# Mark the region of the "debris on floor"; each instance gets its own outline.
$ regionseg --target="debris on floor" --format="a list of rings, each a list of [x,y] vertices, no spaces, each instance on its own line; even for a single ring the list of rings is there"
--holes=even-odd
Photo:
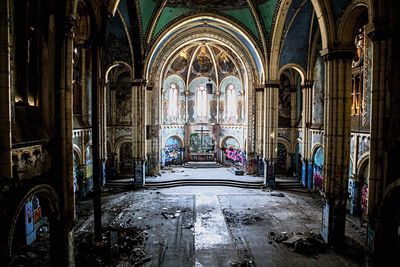
[[[77,266],[114,266],[122,263],[126,263],[135,266],[139,266],[151,260],[151,256],[146,255],[143,248],[143,243],[147,236],[147,231],[138,227],[132,227],[126,228],[118,226],[110,226],[103,231],[101,244],[98,246],[94,243],[93,232],[80,232],[75,238],[77,250],[76,261]]]
[[[284,194],[282,193],[271,193],[271,196],[280,197],[284,197]]]
[[[308,256],[315,256],[325,251],[326,245],[319,234],[316,234],[312,232],[306,232],[302,233],[298,232],[289,234],[285,232],[280,233],[270,232],[268,236],[269,238],[277,243],[281,243],[286,245],[291,248],[296,252]]]

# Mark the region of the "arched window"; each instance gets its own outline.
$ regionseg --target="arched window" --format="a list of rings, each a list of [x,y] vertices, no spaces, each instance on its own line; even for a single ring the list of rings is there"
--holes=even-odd
[[[204,85],[201,85],[197,87],[196,92],[196,113],[197,117],[206,117],[207,115],[207,104],[208,100],[206,88]]]
[[[236,117],[236,95],[235,86],[232,84],[228,84],[226,88],[226,94],[227,112],[227,118],[232,118]]]
[[[168,108],[168,115],[172,118],[176,119],[178,116],[178,100],[179,90],[178,86],[174,83],[171,83],[170,86],[168,94],[169,101]]]

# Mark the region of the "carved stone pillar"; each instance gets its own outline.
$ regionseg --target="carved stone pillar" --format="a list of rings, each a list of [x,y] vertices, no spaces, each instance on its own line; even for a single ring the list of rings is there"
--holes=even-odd
[[[303,100],[303,118],[302,122],[303,138],[303,149],[302,153],[303,157],[302,165],[302,182],[304,186],[311,190],[313,186],[312,171],[312,161],[311,148],[312,144],[311,139],[311,131],[310,129],[312,121],[312,85],[313,85],[311,81],[306,80],[302,85]]]
[[[61,192],[60,196],[62,204],[61,208],[63,224],[58,226],[62,229],[57,230],[59,237],[60,245],[59,249],[63,251],[62,255],[66,259],[59,259],[63,266],[74,266],[74,227],[75,205],[73,178],[73,145],[72,141],[73,129],[72,90],[73,68],[73,41],[76,22],[73,16],[65,17],[65,27],[66,31],[64,37],[64,42],[60,44],[61,56],[56,62],[61,65],[60,71],[59,90],[58,95],[56,92],[56,106],[57,104],[59,117],[57,118],[58,138],[59,160],[54,161],[54,168],[59,176],[60,186]]]
[[[0,178],[12,178],[13,174],[12,173],[11,132],[12,129],[11,124],[11,100],[11,88],[10,49],[10,42],[11,44],[9,28],[10,30],[9,6],[7,1],[1,1],[0,4]]]
[[[390,186],[395,183],[395,179],[400,177],[398,163],[396,166],[398,152],[400,145],[399,130],[400,132],[399,97],[400,93],[398,79],[400,72],[398,60],[399,55],[398,48],[399,42],[399,37],[392,35],[395,30],[381,25],[367,25],[367,33],[372,42],[372,79],[371,83],[372,87],[371,94],[371,136],[370,159],[369,171],[370,175],[368,187],[368,220],[367,243],[367,265],[377,265],[386,259],[388,263],[390,258],[394,258],[397,252],[395,243],[387,242],[389,235],[389,241],[393,237],[400,234],[392,227],[387,227],[396,225],[391,221],[393,210],[384,210],[385,199],[390,193],[386,186]]]
[[[324,128],[324,189],[326,200],[324,207],[322,221],[323,221],[321,233],[324,239],[337,250],[343,249],[345,237],[345,223],[348,180],[347,182],[349,166],[351,129],[350,125],[351,119],[350,107],[351,85],[351,64],[353,57],[353,51],[345,50],[338,51],[321,51],[325,61],[326,77],[326,84]]]
[[[264,124],[265,129],[264,134],[264,184],[270,186],[275,187],[275,175],[277,152],[278,126],[278,115],[279,93],[279,88],[280,86],[279,81],[270,81],[266,83],[264,98],[265,107]]]
[[[145,181],[145,174],[146,152],[146,87],[144,79],[135,79],[132,83],[132,153],[134,168],[134,182],[135,186],[140,187],[144,187]]]

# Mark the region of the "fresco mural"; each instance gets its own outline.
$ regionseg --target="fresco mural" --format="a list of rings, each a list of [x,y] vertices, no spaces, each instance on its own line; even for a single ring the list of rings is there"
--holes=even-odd
[[[247,131],[245,126],[246,118],[246,97],[237,58],[219,45],[207,43],[200,43],[181,49],[167,65],[161,91],[161,116],[162,120],[161,131],[162,144],[173,141],[164,139],[174,135],[188,144],[187,154],[183,155],[183,148],[181,154],[171,153],[164,147],[160,153],[164,164],[174,161],[174,157],[178,156],[180,160],[222,160],[224,157],[223,153],[217,153],[220,148],[218,144],[228,135],[237,136],[239,142],[243,142]],[[229,156],[246,158],[241,150],[237,156],[230,152]]]
[[[324,152],[322,147],[318,147],[314,153],[313,160],[314,165],[313,166],[313,171],[314,187],[318,190],[323,190],[323,186],[324,180],[323,176],[324,156]]]
[[[206,77],[202,77],[193,80],[189,86],[188,107],[188,112],[189,122],[194,123],[208,123],[215,122],[216,112],[216,108],[217,98],[215,94],[208,94],[206,88],[206,83],[211,83],[213,88],[217,88],[215,82]],[[211,117],[214,116],[214,118]]]
[[[132,123],[132,91],[131,87],[129,83],[121,83],[116,90],[116,123],[119,124],[127,124],[131,125]]]
[[[173,137],[168,138],[165,145],[164,152],[164,162],[166,166],[173,164],[180,164],[183,157],[183,147],[180,139],[176,136],[171,136]]]
[[[289,78],[285,75],[281,75],[279,91],[279,116],[278,121],[279,127],[289,127],[291,126],[290,122],[291,116],[291,86]]]
[[[130,142],[126,142],[121,145],[119,153],[119,174],[122,175],[128,175],[132,174],[133,170],[132,161],[132,143]]]
[[[243,121],[243,108],[244,94],[242,90],[241,82],[239,78],[234,76],[228,76],[221,82],[220,87],[220,105],[219,107],[220,111],[220,115],[219,122],[222,124],[241,124]]]
[[[323,125],[324,115],[324,82],[325,84],[324,77],[325,74],[324,67],[325,69],[322,57],[318,56],[314,68],[314,81],[312,91],[312,103],[313,101],[312,110],[312,124],[317,127]]]
[[[278,143],[277,159],[276,172],[278,174],[286,174],[287,170],[287,166],[286,162],[287,156],[287,151],[285,145],[281,144],[283,143]]]
[[[163,115],[163,124],[179,124],[185,122],[185,97],[183,93],[185,90],[185,84],[181,76],[175,75],[170,75],[164,82],[162,93]]]

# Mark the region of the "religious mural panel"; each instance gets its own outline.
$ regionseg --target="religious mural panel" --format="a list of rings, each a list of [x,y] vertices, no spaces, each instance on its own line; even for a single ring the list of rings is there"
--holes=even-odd
[[[119,124],[127,124],[131,125],[132,123],[132,89],[129,83],[121,83],[117,85],[116,92],[116,123]]]
[[[324,77],[325,73],[324,68],[324,64],[322,60],[322,57],[317,57],[317,60],[314,67],[314,79],[312,91],[313,96],[312,97],[312,103],[313,101],[312,110],[312,124],[317,127],[319,127],[323,125],[324,115],[324,82],[325,84]]]
[[[291,116],[291,86],[289,78],[285,75],[281,75],[280,85],[279,90],[279,116],[278,121],[279,127],[289,127],[291,126],[290,122]]]

